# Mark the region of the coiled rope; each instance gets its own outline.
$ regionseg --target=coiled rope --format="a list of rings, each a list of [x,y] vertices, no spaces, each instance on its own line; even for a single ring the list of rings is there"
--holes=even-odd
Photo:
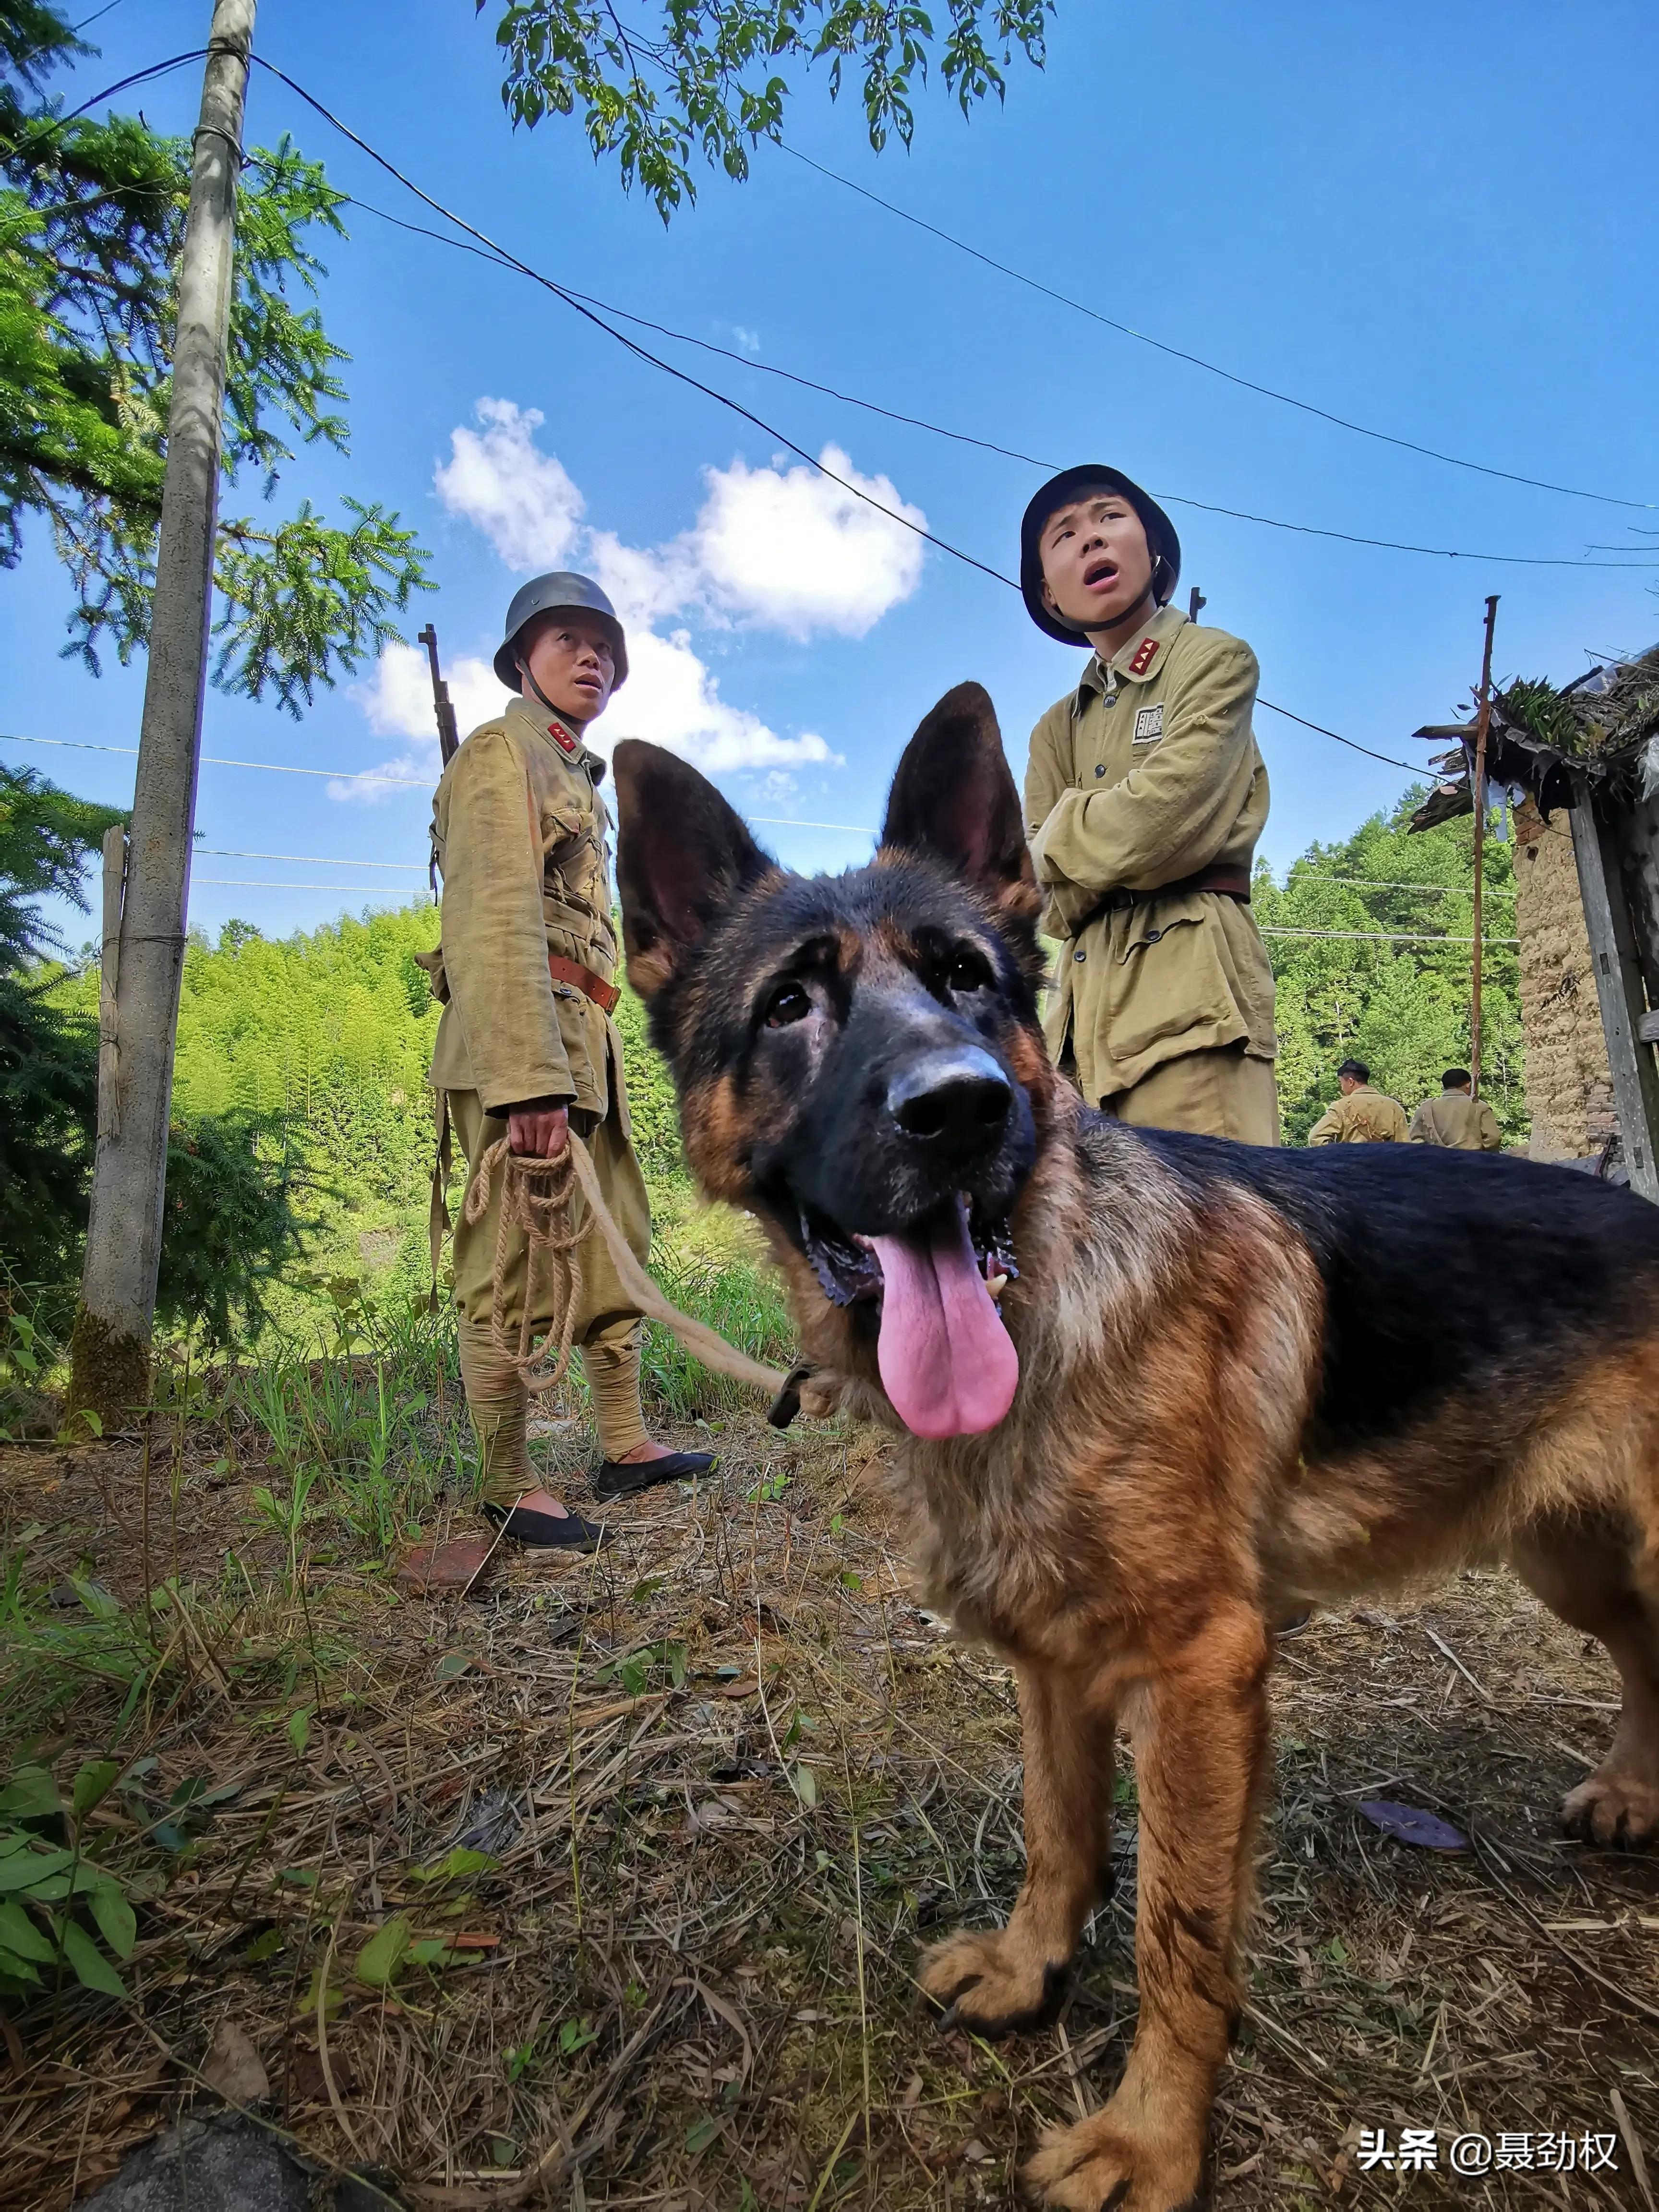
[[[711,1370],[775,1395],[785,1386],[786,1376],[728,1343],[716,1330],[676,1309],[639,1261],[606,1206],[592,1160],[573,1130],[564,1149],[550,1160],[512,1153],[506,1137],[492,1144],[481,1157],[464,1196],[464,1218],[475,1226],[487,1212],[498,1170],[501,1190],[491,1297],[490,1328],[494,1348],[514,1364],[529,1391],[539,1395],[555,1387],[568,1370],[582,1277],[578,1252],[588,1226],[572,1227],[572,1200],[579,1187],[634,1310],[671,1330],[684,1349]],[[525,1294],[516,1340],[507,1326],[507,1301],[512,1275],[512,1233],[522,1230],[526,1242]],[[533,1320],[538,1274],[544,1269],[550,1321],[538,1337]]]

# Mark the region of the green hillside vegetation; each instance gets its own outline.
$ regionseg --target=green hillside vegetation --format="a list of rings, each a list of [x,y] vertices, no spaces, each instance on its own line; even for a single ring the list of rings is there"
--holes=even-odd
[[[1377,933],[1376,938],[1267,935],[1278,987],[1279,1085],[1285,1142],[1297,1144],[1336,1093],[1335,1066],[1351,1054],[1370,1066],[1373,1083],[1398,1097],[1409,1113],[1426,1096],[1438,1095],[1443,1069],[1468,1063],[1471,945],[1472,924],[1472,831],[1468,822],[1450,822],[1413,836],[1405,827],[1422,793],[1409,793],[1392,816],[1374,815],[1339,844],[1311,846],[1277,886],[1264,868],[1258,872],[1253,908],[1262,929]],[[1513,944],[1515,917],[1512,845],[1492,838],[1486,847],[1482,1086],[1509,1143],[1524,1142],[1528,1133],[1517,956]],[[1399,884],[1432,886],[1425,890],[1382,888]]]
[[[351,1258],[341,1235],[397,1233],[424,1259],[426,1186],[431,1162],[431,1106],[425,1079],[438,1014],[415,956],[437,941],[437,910],[425,903],[348,919],[276,944],[233,921],[215,949],[194,942],[187,956],[177,1077],[181,1103],[191,1112],[244,1111],[286,1116],[309,1165],[331,1194],[320,1206],[337,1262]],[[1351,1052],[1369,1061],[1376,1081],[1411,1107],[1439,1090],[1442,1069],[1467,1060],[1470,945],[1472,866],[1469,825],[1455,822],[1413,836],[1405,829],[1413,800],[1389,818],[1375,815],[1343,842],[1310,847],[1280,886],[1260,871],[1254,908],[1263,929],[1375,933],[1375,938],[1267,936],[1279,988],[1281,1098],[1287,1141],[1298,1142],[1334,1092],[1334,1066]],[[721,1240],[727,1231],[696,1211],[680,1156],[672,1083],[646,1038],[643,1006],[628,993],[618,1009],[635,1133],[657,1206],[676,1232]],[[1487,1094],[1512,1142],[1526,1135],[1516,960],[1513,946],[1488,944],[1484,999]],[[1488,939],[1514,934],[1510,847],[1493,840],[1487,850]],[[1422,890],[1365,887],[1402,883],[1432,886]]]
[[[439,914],[427,902],[341,920],[276,942],[242,921],[227,923],[216,945],[198,934],[186,951],[175,1097],[184,1121],[204,1125],[228,1115],[273,1133],[291,1161],[307,1232],[305,1257],[264,1294],[274,1322],[289,1334],[356,1301],[406,1311],[428,1288],[428,1196],[434,1137],[426,1076],[439,1014],[415,956],[437,941]],[[1254,898],[1279,979],[1279,1087],[1286,1141],[1298,1144],[1335,1091],[1335,1065],[1352,1052],[1410,1109],[1438,1090],[1441,1069],[1468,1059],[1471,843],[1467,823],[1407,836],[1408,799],[1391,818],[1375,815],[1344,842],[1310,848],[1281,884],[1261,869]],[[781,1358],[789,1340],[781,1297],[749,1224],[698,1203],[682,1162],[672,1085],[646,1037],[643,1006],[628,994],[619,1006],[634,1124],[658,1220],[657,1269],[676,1295],[714,1318],[714,1307],[756,1347]],[[1485,998],[1486,1091],[1510,1142],[1527,1134],[1515,949],[1489,942]],[[1508,845],[1488,846],[1488,939],[1513,935],[1513,879]],[[653,1340],[653,1364],[669,1395],[691,1401],[700,1386],[665,1340]],[[66,1018],[94,1016],[98,979],[91,969],[63,981],[56,994]]]
[[[304,1256],[281,1284],[264,1286],[264,1303],[276,1335],[303,1340],[347,1319],[355,1326],[423,1304],[431,1286],[428,1205],[435,1137],[428,1070],[440,1013],[416,957],[438,941],[439,915],[428,902],[340,921],[274,942],[242,921],[227,923],[215,945],[196,933],[186,949],[175,1080],[175,1111],[198,1126],[230,1116],[282,1134],[306,1226]],[[674,1298],[763,1358],[787,1359],[793,1340],[779,1286],[762,1262],[760,1240],[746,1220],[699,1206],[681,1160],[674,1095],[665,1066],[646,1041],[644,1006],[629,993],[618,1007],[634,1131],[650,1189],[657,1232],[653,1269]],[[647,1332],[647,1370],[657,1399],[680,1413],[713,1412],[731,1395],[654,1326]],[[98,977],[90,970],[64,980],[58,994],[69,1016],[95,1016]],[[452,1213],[461,1198],[459,1171],[449,1192]]]

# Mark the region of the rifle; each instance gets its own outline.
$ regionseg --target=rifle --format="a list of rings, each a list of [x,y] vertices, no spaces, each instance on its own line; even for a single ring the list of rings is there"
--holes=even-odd
[[[442,766],[446,770],[459,749],[458,718],[441,669],[435,626],[428,623],[417,635],[417,641],[427,648],[433,689],[434,714],[438,730]],[[428,870],[430,885],[434,904],[439,900],[436,846],[433,843]]]
[[[435,626],[428,623],[417,635],[417,641],[427,647],[434,697],[434,714],[439,733],[442,766],[447,768],[459,748],[459,731],[455,710],[450,698],[447,685],[441,674]]]

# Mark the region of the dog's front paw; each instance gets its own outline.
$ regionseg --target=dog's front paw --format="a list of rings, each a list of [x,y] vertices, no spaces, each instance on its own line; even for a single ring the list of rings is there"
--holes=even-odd
[[[997,1933],[957,1935],[930,1948],[923,1956],[918,1976],[924,1993],[945,2009],[945,2025],[963,2027],[988,2039],[1048,2024],[1057,2012],[1065,1985],[1066,1960],[1047,1959],[1041,1948],[1027,1943],[1012,1927]]]
[[[1648,1848],[1659,1842],[1659,1780],[1610,1762],[1566,1796],[1560,1812],[1565,1832],[1603,1847],[1634,1850]]]
[[[802,1379],[799,1393],[800,1411],[808,1419],[827,1421],[840,1412],[851,1385],[850,1378],[827,1370],[818,1370]]]
[[[1172,2142],[1156,2140],[1115,2110],[1116,2098],[1098,2114],[1066,2128],[1048,2130],[1021,2174],[1024,2184],[1042,2205],[1074,2212],[1179,2212],[1195,2200],[1202,2174],[1203,2135]]]

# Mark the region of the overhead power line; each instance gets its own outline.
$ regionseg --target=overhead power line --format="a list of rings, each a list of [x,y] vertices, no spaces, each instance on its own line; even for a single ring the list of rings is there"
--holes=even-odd
[[[635,326],[890,422],[1045,472],[1054,473],[1063,465],[1052,459],[1033,456],[988,438],[956,430],[926,418],[850,392],[735,349],[684,331],[573,288],[560,287],[571,298]],[[1153,495],[1163,501],[1287,532],[1420,556],[1501,564],[1571,568],[1632,568],[1645,571],[1659,563],[1659,551],[1648,555],[1640,548],[1597,547],[1595,550],[1627,552],[1626,559],[1599,561],[1580,556],[1519,556],[1419,544],[1267,516],[1154,488]],[[471,255],[516,276],[525,273],[516,263],[496,252],[407,221],[362,199],[349,196],[343,202],[406,232]]]
[[[1419,764],[1408,763],[1390,756],[1386,756],[1278,705],[1258,693],[1256,703],[1306,728],[1376,760],[1406,769],[1415,776],[1421,778],[1426,772]]]
[[[216,757],[202,756],[203,763],[324,778],[333,781],[371,782],[431,791],[434,780],[391,776],[374,772],[352,772],[308,768],[295,764],[260,763]],[[11,734],[2,741],[64,749],[86,750],[106,754],[136,757],[137,748],[125,747]]]
[[[198,846],[195,850],[197,854],[214,857],[250,858],[270,861],[307,865],[325,865],[345,867],[370,867],[383,870],[426,874],[425,863],[386,863],[356,858],[349,859],[329,856],[282,854],[238,850],[234,848],[210,848]]]
[[[1473,936],[1443,935],[1439,933],[1389,933],[1333,930],[1314,930],[1263,925],[1259,927],[1261,935],[1303,939],[1401,943],[1421,943],[1470,945],[1476,942]],[[1518,938],[1486,938],[1480,941],[1486,945],[1512,946],[1519,945]]]
[[[828,479],[947,554],[1018,592],[1018,581],[918,525],[825,465],[822,460],[735,400],[664,360],[616,329],[577,295],[520,259],[422,189],[284,71],[258,54],[251,58],[289,88],[419,200],[509,265],[549,290],[636,356],[749,421]],[[1257,696],[1262,705],[1363,754],[1417,775],[1416,766],[1376,752]]]
[[[1473,890],[1467,886],[1399,882],[1390,880],[1325,875],[1312,872],[1298,873],[1293,869],[1282,889],[1300,889],[1312,884],[1328,883],[1354,886],[1367,890],[1392,890],[1473,896]],[[1513,890],[1495,889],[1489,885],[1485,888],[1485,896],[1513,899],[1516,895]]]
[[[1011,589],[1019,590],[1017,580],[923,527],[824,465],[820,459],[741,404],[665,361],[612,326],[586,300],[526,264],[421,187],[293,77],[256,52],[249,58],[277,79],[422,204],[476,241],[489,257],[542,286],[639,358],[748,421],[825,477],[897,524],[961,562]],[[1261,705],[1362,754],[1416,775],[1417,766],[1376,751],[1258,696]],[[416,780],[359,775],[343,779],[410,785]],[[331,771],[295,769],[291,772],[327,776]],[[186,55],[156,68],[170,68],[196,57]],[[223,761],[215,764],[257,767],[268,764]]]
[[[250,58],[285,85],[411,194],[527,277],[546,289],[638,357],[743,417],[830,481],[920,538],[1001,582],[1012,581],[992,567],[941,538],[827,467],[821,459],[737,401],[653,354],[603,319],[580,297],[522,260],[419,186],[289,75],[257,53]]]
[[[410,886],[351,885],[348,884],[313,882],[309,883],[283,882],[261,879],[238,879],[192,876],[192,885],[268,889],[325,890],[345,896],[355,892],[373,896],[410,895],[416,887]]]
[[[1633,499],[1583,489],[1468,459],[1355,421],[1249,378],[1123,323],[1012,266],[844,176],[780,140],[781,149],[803,165],[1008,278],[1121,335],[1254,393],[1321,419],[1352,434],[1409,451],[1450,466],[1564,495],[1620,507],[1650,511],[1659,508],[1659,501]]]
[[[209,47],[190,50],[117,80],[71,110],[46,118],[38,128],[0,150],[0,158],[13,160],[26,157],[36,145],[43,143],[68,124],[82,117],[88,111],[119,93],[153,80],[193,62],[204,58],[210,51]]]

